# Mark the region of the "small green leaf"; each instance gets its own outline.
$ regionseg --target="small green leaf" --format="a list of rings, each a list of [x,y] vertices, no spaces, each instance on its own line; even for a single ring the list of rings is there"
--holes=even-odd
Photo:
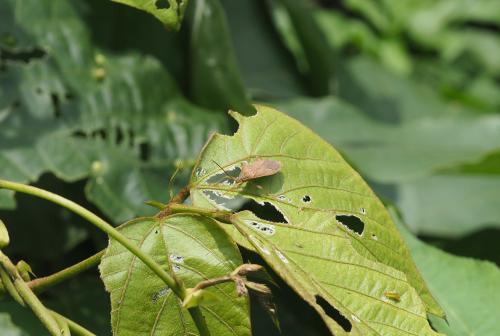
[[[218,300],[218,297],[214,295],[214,293],[201,289],[188,288],[186,291],[186,296],[182,304],[183,307],[187,309],[199,306],[207,302],[212,301]]]
[[[23,260],[20,260],[16,265],[16,267],[19,273],[23,279],[24,281],[28,282],[31,280],[31,276],[35,276],[31,267],[28,263]]]
[[[239,243],[246,246],[251,245],[289,285],[319,313],[333,332],[342,335],[352,330],[351,335],[389,334],[397,330],[399,335],[436,335],[426,320],[426,311],[443,316],[443,311],[430,293],[417,270],[403,241],[384,206],[361,178],[330,145],[295,120],[271,108],[257,106],[257,115],[246,118],[236,113],[232,114],[240,124],[235,136],[214,135],[205,147],[193,172],[191,183],[193,204],[202,207],[237,210],[246,201],[274,208],[276,218],[261,218],[248,211],[238,213],[235,227],[227,225],[227,229]],[[238,184],[226,175],[237,175],[245,162],[251,162],[259,157],[281,162],[281,170],[274,175]],[[401,298],[399,302],[387,299],[385,292],[397,292]],[[335,309],[343,317],[335,319]]]
[[[112,1],[124,4],[142,10],[151,14],[163,23],[167,28],[179,30],[181,25],[184,14],[189,1],[187,0],[112,0]]]
[[[179,279],[187,287],[193,288],[201,281],[226,275],[232,272],[242,261],[237,248],[228,238],[227,234],[213,220],[195,215],[178,215],[162,219],[148,218],[137,219],[125,224],[119,228],[124,235],[136,242],[142,250],[150,255],[168,272]],[[112,240],[100,265],[101,275],[107,290],[111,295],[113,335],[132,336],[157,334],[166,335],[174,335],[196,333],[196,329],[186,309],[182,308],[182,302],[169,288],[132,254],[117,242]],[[248,297],[238,297],[233,283],[225,283],[205,289],[208,295],[214,295],[219,299],[204,301],[201,308],[212,335],[250,335],[249,306]],[[195,296],[190,303],[197,304],[201,296]]]
[[[8,246],[10,242],[10,239],[8,231],[3,221],[0,218],[0,249],[2,249]]]

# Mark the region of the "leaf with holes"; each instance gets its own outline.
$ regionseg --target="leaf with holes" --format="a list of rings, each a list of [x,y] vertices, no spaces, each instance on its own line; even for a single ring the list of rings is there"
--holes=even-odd
[[[185,10],[188,4],[188,0],[112,0],[112,1],[124,4],[142,10],[151,14],[163,23],[167,28],[179,30],[181,25]]]
[[[234,226],[227,226],[227,230],[240,244],[255,249],[297,293],[316,309],[333,333],[357,335],[436,335],[426,320],[426,311],[444,317],[443,312],[427,288],[390,216],[380,201],[362,179],[329,144],[297,121],[271,108],[258,106],[256,116],[246,117],[232,113],[240,125],[234,136],[214,135],[206,145],[193,172],[191,183],[191,196],[194,205],[211,208],[238,210],[252,202],[252,209],[272,209],[273,217],[261,215],[269,212],[243,211],[236,213]],[[281,169],[277,174],[238,184],[228,175],[237,176],[243,166],[260,159],[280,161]],[[386,292],[398,297],[399,301],[387,297]]]
[[[150,218],[143,218],[131,221],[120,227],[121,232],[131,240],[136,241],[141,250],[150,255],[168,272],[182,281],[186,287],[193,287],[200,281],[227,275],[242,263],[237,247],[214,220],[194,215],[177,215],[162,219]],[[107,291],[111,293],[113,335],[197,335],[196,329],[187,310],[181,308],[182,303],[164,283],[146,266],[120,244],[112,239],[99,267]],[[219,299],[205,303],[201,307],[209,328],[213,335],[250,335],[249,306],[247,297],[238,297],[234,283],[226,283],[206,289]]]

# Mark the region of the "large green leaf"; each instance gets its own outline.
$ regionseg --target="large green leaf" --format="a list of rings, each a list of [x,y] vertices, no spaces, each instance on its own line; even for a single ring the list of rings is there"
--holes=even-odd
[[[431,320],[434,327],[439,331],[451,336],[474,335],[494,336],[500,334],[500,327],[492,316],[500,306],[500,293],[498,289],[500,285],[500,270],[493,263],[454,256],[419,241],[400,224],[405,239],[419,268],[427,282],[429,287],[443,306],[447,313],[448,323],[435,319]]]
[[[1,178],[25,182],[35,181],[43,172],[49,171],[68,182],[90,177],[86,190],[88,198],[116,222],[150,211],[142,202],[152,198],[166,201],[168,176],[172,174],[175,160],[192,161],[202,145],[207,134],[224,126],[224,118],[207,110],[194,106],[182,97],[169,75],[155,59],[138,55],[115,56],[106,54],[92,47],[88,32],[72,6],[65,0],[48,1],[7,2],[6,9],[0,15],[13,23],[7,30],[17,39],[20,31],[31,38],[30,46],[23,42],[22,48],[40,48],[47,53],[43,58],[33,58],[27,63],[8,58],[0,75],[0,109],[2,113],[0,120],[0,150]],[[1,190],[0,203],[1,207],[14,207],[13,198]],[[18,51],[18,47],[12,47],[13,53]]]
[[[390,190],[384,195],[398,204],[407,223],[415,232],[445,235],[461,235],[484,226],[499,226],[500,210],[492,204],[500,195],[500,170],[494,156],[484,162],[486,171],[481,170],[482,163],[473,165],[486,154],[500,146],[500,117],[496,115],[485,115],[461,111],[452,112],[424,111],[420,117],[413,114],[413,109],[404,110],[401,122],[391,123],[374,120],[352,106],[334,98],[326,98],[321,100],[305,99],[298,99],[278,104],[282,110],[302,121],[346,154],[349,160],[373,182],[389,183]],[[460,163],[466,164],[462,170],[451,168]]]
[[[326,98],[321,100],[299,99],[288,101],[278,104],[282,110],[304,122],[348,155],[349,159],[368,177],[378,182],[389,183],[413,180],[430,175],[439,168],[455,165],[461,163],[474,162],[482,158],[488,152],[497,149],[500,145],[500,117],[495,115],[479,115],[471,113],[439,113],[422,112],[422,116],[409,116],[399,122],[391,123],[374,120],[359,110],[348,104],[333,98]]]
[[[227,15],[228,22],[235,53],[241,70],[241,74],[246,88],[254,100],[265,100],[291,97],[297,94],[305,94],[306,90],[300,77],[295,62],[286,48],[280,43],[280,39],[269,17],[269,10],[261,1],[247,0],[221,0]]]
[[[120,0],[111,0],[113,1],[127,5],[147,12],[153,15],[165,25],[169,28],[178,30],[180,27],[189,0]]]
[[[162,219],[144,218],[131,221],[120,227],[121,232],[128,238],[136,242],[142,251],[150,255],[168,272],[179,279],[188,287],[193,287],[201,281],[226,275],[232,272],[242,261],[236,246],[214,220],[194,215],[177,215]],[[111,241],[100,266],[101,275],[107,290],[111,295],[113,335],[197,335],[196,329],[187,311],[181,307],[182,303],[168,287],[146,266],[120,244],[115,241]],[[202,305],[202,310],[212,335],[250,335],[249,306],[248,297],[238,297],[233,282],[212,287],[208,289],[218,299]]]
[[[240,125],[237,133],[233,136],[216,135],[211,138],[201,154],[191,180],[192,204],[205,207],[236,210],[242,202],[252,200],[258,204],[274,208],[277,218],[260,218],[250,212],[240,212],[236,230],[232,225],[227,228],[238,241],[242,242],[239,232],[286,282],[321,314],[332,332],[342,334],[350,330],[357,335],[388,335],[435,334],[426,321],[426,310],[435,314],[444,314],[426,287],[414,264],[404,243],[385,208],[362,179],[329,144],[298,122],[271,108],[257,106],[258,113],[251,118],[232,113]],[[249,162],[258,158],[272,159],[281,162],[282,168],[278,174],[253,182],[237,184],[225,174],[238,174],[242,163]],[[401,295],[401,301],[391,301],[384,293],[394,291]],[[343,317],[336,317],[332,310]]]
[[[245,113],[249,114],[253,113],[253,109],[249,102],[241,80],[231,42],[224,11],[219,0],[197,0],[193,16],[190,46],[191,53],[190,72],[191,97],[198,103],[203,106],[225,110],[231,109],[240,110]]]
[[[500,175],[454,175],[438,174],[433,176],[406,183],[400,184],[397,188],[396,202],[410,228],[417,233],[451,237],[462,236],[485,227],[493,227],[500,228],[500,210],[496,205],[500,196]]]

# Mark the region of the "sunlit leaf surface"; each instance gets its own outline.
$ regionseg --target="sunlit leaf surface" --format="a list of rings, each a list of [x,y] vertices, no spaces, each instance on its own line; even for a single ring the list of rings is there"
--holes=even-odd
[[[426,318],[426,311],[443,316],[442,310],[430,294],[410,257],[407,249],[385,208],[361,178],[330,145],[298,122],[271,108],[259,106],[257,116],[247,117],[232,113],[239,123],[239,130],[234,136],[214,135],[207,144],[192,175],[192,200],[195,205],[213,208],[237,210],[244,203],[248,202],[274,209],[273,218],[258,218],[258,212],[239,212],[236,228],[228,225],[228,229],[243,244],[241,234],[292,288],[317,310],[333,333],[363,335],[435,335]],[[277,160],[283,165],[281,171],[274,175],[245,183],[237,183],[229,175],[237,175],[243,162],[251,162],[257,158]]]

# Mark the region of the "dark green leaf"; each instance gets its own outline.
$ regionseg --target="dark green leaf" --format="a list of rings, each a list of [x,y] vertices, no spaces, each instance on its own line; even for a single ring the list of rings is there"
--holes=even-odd
[[[431,290],[446,311],[448,323],[435,317],[431,319],[433,325],[437,330],[450,336],[473,335],[495,336],[499,334],[500,328],[495,319],[490,318],[500,304],[500,293],[497,289],[500,285],[500,270],[493,264],[489,262],[454,256],[422,242],[417,239],[400,225],[400,227],[416,262]]]
[[[228,109],[239,110],[247,114],[253,113],[253,109],[249,102],[241,80],[235,58],[224,11],[219,0],[196,0],[192,24],[190,45],[191,51],[190,82],[191,94],[194,101],[205,107],[227,111]]]
[[[4,71],[0,72],[0,93],[1,127],[7,131],[0,133],[0,150],[1,178],[25,182],[36,181],[42,172],[49,171],[68,182],[90,177],[86,191],[89,198],[116,222],[150,211],[143,203],[147,199],[168,200],[167,184],[176,160],[192,161],[210,132],[224,127],[226,119],[211,112],[192,105],[182,98],[171,78],[157,61],[151,58],[137,55],[116,56],[105,54],[92,47],[87,31],[78,15],[66,0],[51,1],[11,2],[7,11],[0,14],[16,24],[9,29],[24,32],[33,39],[34,46],[46,51],[47,56],[31,59],[29,63],[7,59]],[[11,195],[0,191],[1,207],[13,207]]]

